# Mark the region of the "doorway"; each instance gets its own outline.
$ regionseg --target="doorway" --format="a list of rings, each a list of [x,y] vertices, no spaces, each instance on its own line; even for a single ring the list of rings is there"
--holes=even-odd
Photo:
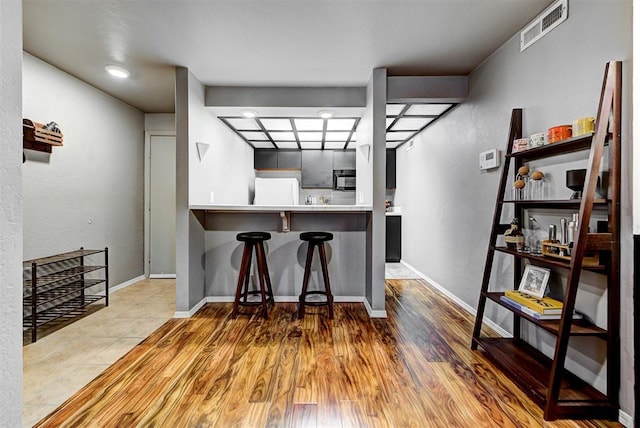
[[[175,278],[176,267],[176,245],[175,230],[176,198],[175,194],[176,184],[176,142],[175,135],[161,135],[153,134],[148,136],[147,143],[147,185],[146,200],[147,214],[146,228],[145,275],[150,278]]]

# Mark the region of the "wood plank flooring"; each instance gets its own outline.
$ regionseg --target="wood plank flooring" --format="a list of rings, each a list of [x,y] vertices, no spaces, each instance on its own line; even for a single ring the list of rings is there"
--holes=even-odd
[[[473,318],[421,280],[387,280],[387,319],[369,319],[362,304],[335,304],[335,319],[329,321],[324,308],[310,309],[303,320],[295,320],[295,304],[277,303],[266,321],[256,315],[230,319],[231,304],[207,304],[191,319],[172,319],[35,426],[42,427],[119,427],[142,426],[191,427],[578,427],[608,427],[622,425],[605,421],[569,421],[543,422],[541,410],[479,353],[469,350]]]

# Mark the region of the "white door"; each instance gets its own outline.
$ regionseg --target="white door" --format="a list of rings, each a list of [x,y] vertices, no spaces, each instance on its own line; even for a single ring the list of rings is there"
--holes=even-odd
[[[149,213],[149,271],[150,277],[175,277],[176,267],[175,217],[176,211],[176,177],[175,136],[152,136],[150,138]]]

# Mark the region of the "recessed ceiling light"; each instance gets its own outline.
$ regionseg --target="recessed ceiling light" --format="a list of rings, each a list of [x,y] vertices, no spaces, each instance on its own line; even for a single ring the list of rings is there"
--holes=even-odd
[[[248,109],[246,110],[242,110],[241,113],[245,118],[256,118],[257,116],[257,112],[253,110],[248,110]]]
[[[332,118],[334,114],[333,111],[327,110],[321,110],[323,111],[319,111],[318,114],[321,118],[326,119]]]
[[[130,76],[130,72],[127,70],[121,67],[113,65],[108,65],[104,68],[108,73],[114,77],[122,79],[126,79]]]

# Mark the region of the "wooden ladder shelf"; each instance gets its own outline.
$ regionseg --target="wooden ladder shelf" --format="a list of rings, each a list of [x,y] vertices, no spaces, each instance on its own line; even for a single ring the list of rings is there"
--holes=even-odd
[[[621,98],[622,62],[610,62],[606,66],[594,133],[518,152],[512,152],[512,141],[522,137],[522,109],[513,109],[505,159],[499,185],[472,341],[472,349],[480,349],[493,361],[543,409],[545,420],[568,419],[618,419],[618,394],[620,383],[619,317],[620,309],[620,224]],[[522,277],[523,260],[535,265],[564,269],[568,272],[561,319],[541,321],[501,301],[502,291],[489,291],[489,285],[495,252],[513,256],[514,265],[513,288],[517,289]],[[568,261],[518,251],[496,245],[497,239],[509,226],[500,223],[504,204],[513,204],[516,216],[522,219],[526,209],[533,208],[556,209],[579,209],[577,235]],[[589,149],[589,156],[583,194],[581,200],[506,200],[504,196],[510,177],[510,165],[513,160],[515,172],[526,162]],[[565,364],[570,337],[588,336],[605,341],[607,350],[607,372],[606,393],[602,393],[566,369]],[[573,315],[581,274],[585,269],[607,277],[607,324],[605,329],[584,320],[573,320]],[[487,300],[513,312],[513,338],[480,337]],[[557,337],[552,359],[545,355],[521,338],[521,328],[529,323]],[[608,190],[606,201],[595,199],[605,146],[608,146]],[[601,233],[590,233],[589,226],[594,206],[600,210],[606,210],[608,218],[608,231]],[[599,253],[599,263],[583,263],[587,251]]]

